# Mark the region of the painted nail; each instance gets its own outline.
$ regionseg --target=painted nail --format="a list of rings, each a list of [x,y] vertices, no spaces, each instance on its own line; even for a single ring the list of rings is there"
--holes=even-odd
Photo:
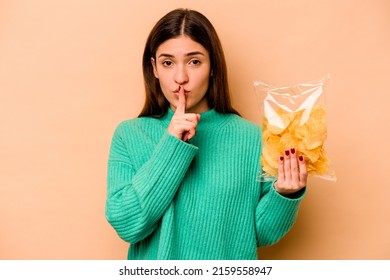
[[[285,155],[288,156],[289,156],[290,153],[289,150],[285,150]]]
[[[302,161],[303,161],[303,156],[299,156],[299,160]]]
[[[291,154],[295,154],[295,148],[291,148]]]
[[[280,161],[283,161],[284,159],[284,157],[282,156],[280,156]]]

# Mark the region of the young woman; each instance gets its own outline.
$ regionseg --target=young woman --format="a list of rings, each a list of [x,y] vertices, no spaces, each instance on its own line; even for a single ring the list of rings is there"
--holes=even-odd
[[[280,156],[277,182],[261,183],[256,180],[258,172],[261,147],[261,133],[259,127],[241,118],[231,106],[224,55],[218,36],[209,20],[197,11],[178,9],[166,14],[153,28],[146,42],[143,59],[143,70],[146,93],[145,105],[138,118],[122,122],[117,128],[113,136],[108,165],[108,187],[106,209],[106,218],[122,239],[130,243],[128,259],[257,259],[257,247],[275,243],[287,233],[295,221],[300,203],[304,195],[307,175],[303,157],[297,155],[294,148],[286,147],[285,155]]]

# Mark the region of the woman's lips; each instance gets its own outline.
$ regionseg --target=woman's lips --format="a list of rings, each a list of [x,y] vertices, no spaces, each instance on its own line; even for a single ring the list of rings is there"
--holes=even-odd
[[[179,88],[173,91],[173,92],[177,97],[179,95],[180,87]],[[190,91],[188,91],[185,89],[184,88],[184,93],[187,97]]]

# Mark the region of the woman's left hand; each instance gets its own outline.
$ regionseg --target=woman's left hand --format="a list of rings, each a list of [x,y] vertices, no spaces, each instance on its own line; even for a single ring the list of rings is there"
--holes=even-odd
[[[304,157],[301,155],[297,156],[295,148],[291,148],[290,150],[285,150],[285,154],[279,158],[278,174],[278,178],[274,185],[275,188],[278,193],[288,196],[302,189],[306,186],[307,180],[307,171]]]

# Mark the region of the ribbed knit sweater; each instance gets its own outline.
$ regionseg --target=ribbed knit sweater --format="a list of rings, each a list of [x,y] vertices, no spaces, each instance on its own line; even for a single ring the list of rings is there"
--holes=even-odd
[[[221,114],[211,110],[202,114],[196,132],[196,136],[188,142],[184,142],[168,133],[167,129],[174,112],[170,109],[162,119],[143,117],[125,121],[119,124],[113,136],[108,163],[108,184],[106,208],[106,218],[122,239],[130,243],[128,259],[257,259],[257,247],[274,244],[287,233],[295,221],[300,203],[304,195],[305,191],[293,199],[284,197],[276,192],[272,182],[260,183],[256,179],[259,168],[259,160],[261,148],[261,132],[258,126],[234,114]]]

